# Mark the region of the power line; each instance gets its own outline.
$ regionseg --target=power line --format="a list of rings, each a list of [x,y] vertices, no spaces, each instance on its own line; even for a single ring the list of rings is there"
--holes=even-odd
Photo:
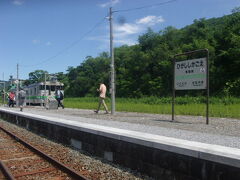
[[[53,59],[57,57],[65,52],[79,43],[83,38],[94,30],[103,23],[106,18],[107,16],[108,18],[108,15],[103,18],[103,19],[93,26],[94,27],[82,35],[79,39],[73,42],[68,46],[60,51],[54,55],[36,64],[32,65],[22,65],[22,68],[25,68],[37,66],[48,62],[53,60]]]
[[[110,15],[108,15],[103,18],[103,19],[93,26],[93,28],[88,31],[87,32],[83,34],[81,38],[75,41],[65,48],[60,51],[54,55],[50,57],[49,57],[42,61],[36,64],[30,65],[21,65],[23,69],[24,68],[25,68],[37,66],[51,61],[55,58],[59,56],[65,52],[79,43],[83,38],[94,30],[100,25],[104,22],[104,20]],[[160,6],[167,4],[172,3],[178,0],[169,0],[169,1],[153,4],[140,7],[133,8],[120,10],[113,11],[113,13],[116,12],[127,12],[131,11],[144,9],[153,7]]]
[[[144,9],[153,7],[160,6],[167,4],[172,3],[178,0],[169,0],[169,1],[158,3],[144,6],[140,7],[133,8],[120,10],[112,11],[115,12],[127,12],[131,11]]]

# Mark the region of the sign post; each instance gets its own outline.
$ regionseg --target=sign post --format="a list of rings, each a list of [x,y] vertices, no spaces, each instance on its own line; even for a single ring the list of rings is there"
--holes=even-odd
[[[172,90],[173,88],[172,97],[172,122],[174,119],[174,113],[175,95],[175,91],[178,90],[206,90],[207,97],[206,100],[206,124],[210,123],[209,122],[209,64],[208,66],[209,53],[208,49],[202,49],[198,50],[175,55],[173,61],[173,79]],[[207,57],[201,58],[188,60],[180,61],[176,62],[176,57],[200,53],[201,52],[205,52]]]

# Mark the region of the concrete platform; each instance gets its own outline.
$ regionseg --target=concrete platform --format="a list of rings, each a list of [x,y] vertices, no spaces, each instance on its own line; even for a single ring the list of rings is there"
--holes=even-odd
[[[156,134],[143,132],[134,130],[130,130],[129,126],[125,128],[118,128],[96,123],[85,123],[88,122],[97,122],[100,120],[85,117],[63,116],[59,117],[60,111],[57,113],[48,112],[41,110],[32,109],[24,110],[27,112],[20,112],[16,109],[0,108],[0,117],[24,127],[38,134],[43,135],[64,144],[72,146],[79,149],[104,158],[115,163],[121,164],[149,175],[157,179],[240,179],[240,149],[231,147],[199,142],[176,138],[163,136]],[[181,130],[183,134],[186,131]]]

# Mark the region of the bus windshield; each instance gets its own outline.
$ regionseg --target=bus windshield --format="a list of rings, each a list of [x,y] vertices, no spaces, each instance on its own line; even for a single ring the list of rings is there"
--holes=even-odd
[[[46,85],[46,90],[55,91],[57,87],[59,90],[64,90],[64,88],[65,87],[61,86],[57,85],[59,86],[53,85],[48,86],[50,85]],[[45,90],[45,85],[40,85],[39,88],[41,90]]]

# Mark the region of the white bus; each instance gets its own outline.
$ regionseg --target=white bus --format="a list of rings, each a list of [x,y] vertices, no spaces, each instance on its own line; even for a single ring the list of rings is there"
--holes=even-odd
[[[26,104],[31,105],[44,105],[46,100],[49,98],[55,98],[55,92],[57,88],[64,94],[64,84],[57,81],[46,81],[46,83],[42,82],[29,85],[27,87],[23,87],[26,92]]]

